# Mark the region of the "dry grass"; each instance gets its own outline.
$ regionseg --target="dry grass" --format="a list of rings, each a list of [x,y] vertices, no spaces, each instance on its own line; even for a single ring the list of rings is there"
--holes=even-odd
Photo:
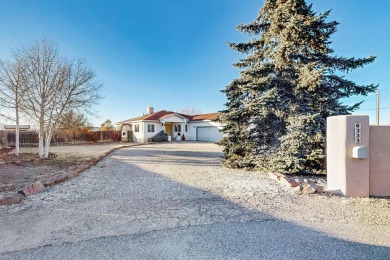
[[[64,146],[51,147],[50,159],[46,160],[42,160],[38,158],[38,147],[21,148],[20,151],[21,152],[20,156],[16,156],[12,153],[12,149],[0,149],[0,193],[14,192],[20,189],[26,185],[38,181],[45,183],[61,175],[74,169],[78,166],[102,155],[113,149],[129,145],[130,144],[118,143],[110,143],[86,145]]]

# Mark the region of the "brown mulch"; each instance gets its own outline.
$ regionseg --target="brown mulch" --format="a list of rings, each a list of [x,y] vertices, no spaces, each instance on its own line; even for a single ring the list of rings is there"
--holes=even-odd
[[[43,160],[39,158],[37,154],[29,153],[23,153],[18,156],[16,156],[11,148],[5,148],[0,150],[0,193],[16,192],[28,184],[39,181],[43,183],[46,183],[65,173],[77,168],[77,166],[86,162],[85,158],[83,159],[79,159],[75,157],[70,157],[60,158],[56,156],[56,154],[51,153],[48,159]]]

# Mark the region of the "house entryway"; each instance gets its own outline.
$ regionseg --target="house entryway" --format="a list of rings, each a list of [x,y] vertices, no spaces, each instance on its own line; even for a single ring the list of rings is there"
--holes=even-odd
[[[123,124],[121,127],[121,141],[124,142],[131,142],[133,141],[133,137],[132,128],[131,124]]]
[[[168,135],[169,136],[173,137],[171,136],[173,136],[172,127],[172,123],[165,123],[165,131]]]

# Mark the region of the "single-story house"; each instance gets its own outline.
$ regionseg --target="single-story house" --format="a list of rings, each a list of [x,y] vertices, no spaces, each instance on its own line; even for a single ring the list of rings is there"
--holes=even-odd
[[[221,123],[213,121],[218,117],[218,113],[213,113],[194,115],[193,116],[175,112],[163,110],[156,112],[155,113],[153,107],[147,107],[147,114],[137,117],[119,122],[116,124],[122,131],[122,137],[125,136],[130,139],[129,141],[144,143],[161,131],[167,132],[169,140],[179,140],[184,134],[185,140],[202,141],[210,141],[215,142],[222,139],[223,135],[220,131],[222,128]],[[131,131],[131,136],[127,137],[127,131]]]

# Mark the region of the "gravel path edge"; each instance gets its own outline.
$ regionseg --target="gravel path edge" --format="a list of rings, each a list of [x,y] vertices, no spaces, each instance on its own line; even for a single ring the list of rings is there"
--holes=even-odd
[[[85,171],[89,169],[111,153],[119,149],[131,147],[136,146],[145,145],[142,143],[135,143],[113,148],[104,153],[98,157],[90,159],[89,161],[85,163],[80,165],[75,169],[57,177],[50,181],[45,183],[41,183],[40,181],[26,185],[26,186],[17,192],[10,193],[5,195],[1,195],[0,200],[0,205],[8,205],[17,204],[21,203],[24,197],[30,196],[40,192],[44,191],[46,187],[51,187],[59,184],[80,175]]]

